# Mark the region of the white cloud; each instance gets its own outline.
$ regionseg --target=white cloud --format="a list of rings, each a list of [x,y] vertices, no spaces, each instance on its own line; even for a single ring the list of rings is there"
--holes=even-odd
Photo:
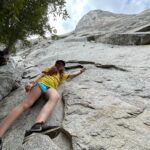
[[[86,7],[88,7],[89,3],[90,5],[89,0],[82,0],[82,3],[81,0],[66,0],[67,4],[66,7],[67,5],[67,9],[71,17],[71,22],[72,20],[73,24],[78,22],[81,17],[82,16],[86,13],[85,10],[86,12]]]
[[[145,10],[146,9],[150,8],[150,1],[148,0],[128,0],[124,6],[122,10],[120,10],[120,12],[130,14],[134,13],[138,13]]]
[[[59,34],[63,34],[70,31],[74,29],[76,24],[77,24],[81,17],[89,11],[90,8],[89,7],[90,5],[89,0],[82,0],[82,2],[79,0],[66,0],[66,7],[69,14],[70,18],[66,20],[62,20],[62,18],[61,17],[57,17],[57,19],[55,22],[51,16],[49,16],[49,23],[57,29],[57,33]],[[88,7],[89,9],[87,9]]]
[[[91,0],[82,0],[82,3],[81,0],[66,0],[67,4],[66,2],[66,7],[68,12],[70,16],[70,18],[65,21],[63,21],[63,25],[65,29],[65,30],[69,32],[69,31],[74,29],[76,25],[83,15],[87,13],[89,10],[90,3],[89,1]]]
[[[63,26],[63,22],[61,17],[57,17],[57,20],[53,20],[53,18],[51,17],[49,18],[49,22],[51,26],[51,27],[55,27],[57,31],[58,34],[62,34],[66,32]]]

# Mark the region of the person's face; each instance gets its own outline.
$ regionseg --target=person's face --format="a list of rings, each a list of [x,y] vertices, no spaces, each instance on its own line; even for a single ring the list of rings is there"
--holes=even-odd
[[[58,63],[57,65],[56,63],[56,66],[59,72],[60,71],[64,71],[64,69],[65,69],[63,64],[62,63]]]

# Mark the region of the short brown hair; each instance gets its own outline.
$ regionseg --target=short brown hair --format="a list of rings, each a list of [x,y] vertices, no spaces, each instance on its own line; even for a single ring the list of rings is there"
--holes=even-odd
[[[55,64],[61,64],[59,63],[63,64],[64,67],[65,65],[66,64],[64,60],[57,60]]]

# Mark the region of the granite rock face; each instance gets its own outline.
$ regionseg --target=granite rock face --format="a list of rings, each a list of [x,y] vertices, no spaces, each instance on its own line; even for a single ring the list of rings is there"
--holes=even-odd
[[[132,15],[116,14],[110,12],[98,10],[94,10],[96,11],[92,11],[87,14],[81,19],[76,27],[75,32],[76,35],[80,35],[82,37],[87,37],[87,40],[92,39],[98,42],[120,45],[141,45],[150,44],[150,26],[149,22],[150,18],[149,13],[150,15],[150,10],[147,10],[141,13],[136,15]]]
[[[13,57],[15,58],[11,58],[11,62],[6,65],[0,67],[0,100],[6,96],[14,89],[18,87],[20,82],[22,78],[23,68],[23,62],[21,58],[22,57]]]
[[[56,144],[55,145],[51,139],[50,141],[50,138],[45,135],[37,134],[33,135],[30,139],[30,141],[27,141],[23,146],[18,149],[19,150],[60,150],[60,149]]]
[[[53,64],[58,59],[63,59],[67,62],[67,66],[83,65],[87,69],[84,73],[77,77],[65,83],[59,89],[61,99],[58,103],[54,111],[47,121],[47,124],[52,125],[58,125],[62,127],[63,131],[56,138],[51,140],[48,136],[37,134],[29,141],[22,145],[23,137],[25,130],[31,127],[38,113],[45,102],[43,97],[40,98],[38,102],[19,118],[8,132],[4,138],[4,150],[28,150],[33,149],[42,150],[46,149],[79,150],[150,150],[150,80],[149,76],[150,60],[150,45],[132,46],[120,46],[100,43],[92,40],[94,39],[87,40],[88,35],[90,35],[90,29],[85,36],[81,36],[80,31],[76,31],[72,34],[63,39],[57,41],[43,40],[39,41],[31,47],[27,48],[23,51],[18,52],[19,57],[23,57],[24,68],[20,87],[12,92],[0,101],[0,120],[2,120],[12,108],[21,102],[26,95],[23,87],[25,82],[39,74],[43,68]],[[146,19],[141,15],[149,14],[149,12],[147,11],[140,14],[141,18]],[[79,70],[77,69],[68,70],[69,73]],[[109,18],[112,14],[107,13]],[[123,15],[123,16],[125,19],[128,15]],[[86,28],[82,30],[86,33]],[[121,19],[122,15],[118,15]]]

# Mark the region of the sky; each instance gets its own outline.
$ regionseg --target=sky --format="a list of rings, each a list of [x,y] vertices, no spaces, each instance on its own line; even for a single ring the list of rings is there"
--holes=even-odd
[[[64,20],[61,19],[63,18],[57,18],[57,21],[53,21],[51,18],[49,23],[57,29],[57,33],[58,35],[73,31],[75,28],[80,19],[87,13],[92,10],[94,10],[99,9],[116,13],[131,14],[135,14],[143,11],[149,8],[150,8],[150,0],[66,0],[66,8],[70,17],[70,19]]]

